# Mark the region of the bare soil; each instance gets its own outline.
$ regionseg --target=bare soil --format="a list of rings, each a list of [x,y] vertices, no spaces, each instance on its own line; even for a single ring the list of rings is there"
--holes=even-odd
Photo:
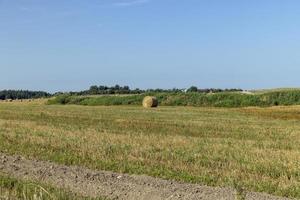
[[[121,174],[104,171],[96,171],[76,166],[67,166],[55,164],[56,163],[34,160],[29,160],[19,156],[11,156],[0,153],[0,172],[23,180],[30,180],[52,185],[59,188],[63,188],[80,195],[88,197],[105,197],[109,199],[128,200],[202,200],[234,200],[238,199],[257,200],[284,200],[285,198],[274,197],[269,195],[257,193],[250,193],[238,194],[238,192],[230,188],[216,188],[194,184],[190,184],[164,180],[147,176]]]

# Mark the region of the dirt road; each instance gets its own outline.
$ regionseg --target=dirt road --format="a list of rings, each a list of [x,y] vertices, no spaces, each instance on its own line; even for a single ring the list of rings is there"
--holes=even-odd
[[[81,195],[89,197],[96,197],[101,196],[109,199],[128,200],[201,200],[234,200],[238,199],[257,200],[282,200],[285,198],[279,198],[267,195],[256,193],[250,193],[238,194],[234,189],[228,188],[215,188],[193,184],[181,183],[173,181],[169,181],[145,176],[129,175],[103,171],[95,171],[80,167],[74,166],[70,167],[49,162],[25,159],[19,156],[10,156],[0,153],[0,172],[4,173],[17,178],[25,180],[37,180],[40,182],[49,184],[57,187],[64,188]]]

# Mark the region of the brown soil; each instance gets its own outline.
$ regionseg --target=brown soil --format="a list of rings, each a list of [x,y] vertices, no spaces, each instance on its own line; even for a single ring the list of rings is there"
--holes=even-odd
[[[258,193],[245,193],[244,195],[238,194],[234,189],[226,188],[216,188],[192,184],[182,183],[144,176],[131,175],[102,171],[95,171],[81,167],[73,166],[70,167],[49,162],[25,159],[19,156],[10,156],[0,153],[0,172],[4,173],[19,179],[37,181],[55,186],[59,188],[67,189],[77,194],[88,197],[105,197],[109,199],[128,200],[201,200],[233,200],[240,199],[255,200],[282,200],[284,199]]]

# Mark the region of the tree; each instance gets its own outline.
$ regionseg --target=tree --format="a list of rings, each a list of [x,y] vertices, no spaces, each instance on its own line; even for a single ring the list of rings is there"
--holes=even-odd
[[[125,86],[122,88],[126,91],[130,91],[130,87],[129,86]]]
[[[94,86],[91,86],[89,90],[90,94],[94,94],[92,95],[98,94],[98,88],[95,84]]]
[[[195,86],[191,86],[187,91],[188,92],[197,92],[198,90],[199,89]]]
[[[118,85],[119,84],[115,85],[114,89],[116,90],[120,90],[120,86]]]

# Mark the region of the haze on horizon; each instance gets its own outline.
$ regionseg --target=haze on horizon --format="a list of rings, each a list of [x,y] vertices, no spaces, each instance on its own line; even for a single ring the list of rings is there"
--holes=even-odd
[[[256,0],[250,1],[230,0],[226,1],[220,0],[203,1],[195,0],[177,1],[169,0],[18,0],[0,0],[0,68],[1,72],[0,89],[19,89],[42,90],[53,92],[58,91],[81,90],[86,89],[91,85],[128,85],[133,88],[184,88],[194,85],[201,88],[237,88],[248,89],[288,87],[300,87],[300,81],[298,77],[300,73],[300,1],[294,0]]]

